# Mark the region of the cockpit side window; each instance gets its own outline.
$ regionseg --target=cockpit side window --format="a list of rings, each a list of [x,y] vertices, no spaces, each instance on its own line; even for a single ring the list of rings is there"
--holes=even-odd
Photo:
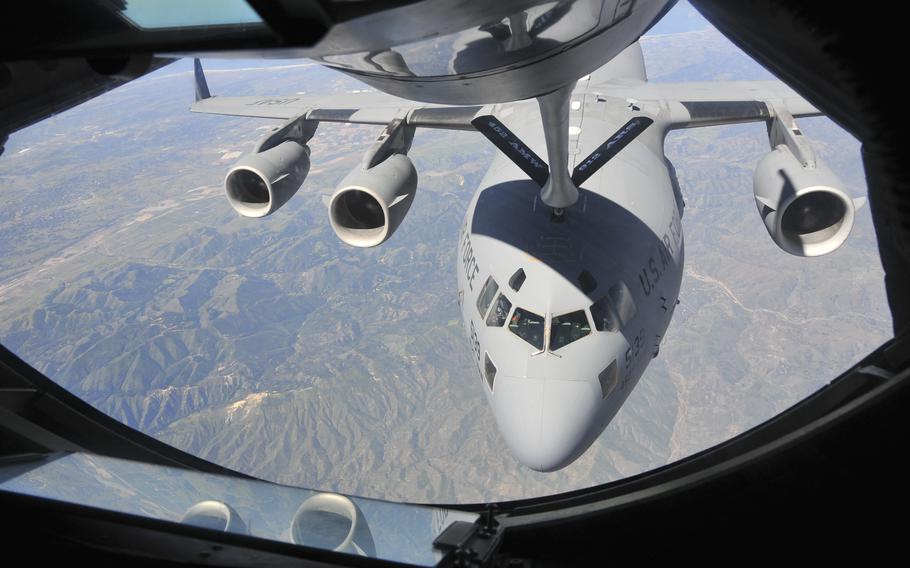
[[[637,309],[631,293],[626,285],[622,282],[617,282],[608,291],[606,295],[590,306],[591,315],[594,322],[594,327],[599,331],[617,331],[620,327],[628,324],[635,317]]]
[[[596,290],[598,284],[594,276],[587,270],[582,270],[578,276],[578,280],[581,291],[585,294],[589,294]]]
[[[517,292],[519,291],[526,278],[525,271],[520,267],[513,275],[510,279],[509,282],[510,287]]]
[[[500,294],[494,304],[494,308],[490,312],[486,320],[486,326],[501,327],[507,321],[512,305],[510,301],[506,298],[504,294]]]
[[[621,325],[625,326],[633,319],[636,313],[636,306],[630,291],[624,282],[620,281],[615,284],[609,289],[607,294],[611,301],[619,318]]]
[[[550,327],[550,350],[555,351],[590,334],[591,328],[584,310],[579,310],[574,312],[552,317]]]
[[[484,318],[489,307],[498,290],[498,285],[494,280],[492,276],[489,276],[481,291],[477,301],[477,305],[481,318]]]
[[[510,331],[539,350],[543,349],[544,341],[544,317],[520,308],[516,308],[514,313],[511,318],[509,324]]]
[[[618,318],[613,313],[608,297],[604,296],[595,303],[591,305],[590,310],[595,328],[599,331],[618,331]]]

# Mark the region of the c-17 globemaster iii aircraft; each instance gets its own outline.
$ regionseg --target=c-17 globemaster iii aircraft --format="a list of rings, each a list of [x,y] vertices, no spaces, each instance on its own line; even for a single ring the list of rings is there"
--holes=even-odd
[[[557,471],[583,454],[610,423],[658,351],[677,304],[684,262],[683,201],[672,164],[664,156],[664,137],[672,129],[760,121],[767,123],[771,151],[757,163],[753,190],[759,215],[776,245],[793,255],[814,256],[832,252],[848,237],[859,202],[850,198],[835,175],[817,159],[793,118],[820,114],[813,106],[778,81],[662,84],[648,83],[640,45],[635,42],[607,64],[572,84],[533,100],[475,106],[420,104],[377,92],[324,97],[211,97],[197,59],[195,112],[287,119],[229,170],[224,184],[229,203],[242,215],[259,218],[275,211],[297,191],[309,170],[309,142],[321,121],[386,125],[378,139],[327,202],[330,223],[340,240],[355,247],[373,247],[389,239],[404,219],[417,192],[417,172],[407,155],[416,127],[479,131],[500,149],[469,204],[457,248],[458,295],[463,321],[484,392],[502,435],[517,460],[538,471]]]

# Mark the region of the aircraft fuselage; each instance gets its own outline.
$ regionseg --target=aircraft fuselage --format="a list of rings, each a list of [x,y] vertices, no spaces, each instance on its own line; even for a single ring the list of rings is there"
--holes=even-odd
[[[567,466],[585,451],[612,420],[657,352],[677,302],[683,267],[681,204],[674,173],[663,153],[664,127],[657,111],[590,91],[580,90],[573,94],[570,121],[570,168],[575,166],[633,118],[643,116],[655,120],[581,186],[579,200],[560,215],[540,201],[540,187],[499,152],[469,205],[458,243],[458,290],[464,325],[485,393],[505,441],[519,461],[536,470],[551,471]],[[496,116],[535,151],[543,152],[541,123],[536,105],[530,103],[509,106]]]

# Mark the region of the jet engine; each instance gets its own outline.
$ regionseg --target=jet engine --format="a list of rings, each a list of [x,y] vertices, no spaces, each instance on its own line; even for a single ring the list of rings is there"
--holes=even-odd
[[[209,500],[196,503],[186,511],[180,521],[185,524],[227,532],[247,534],[249,530],[238,513],[230,506],[220,501]]]
[[[330,199],[329,210],[331,225],[336,234],[343,242],[356,247],[370,247],[379,245],[391,237],[406,215],[413,201],[417,185],[417,173],[412,161],[404,154],[396,152],[372,167],[359,166],[346,176]]]
[[[818,160],[812,160],[810,167],[799,161],[787,145],[780,144],[758,162],[754,176],[754,195],[759,212],[772,239],[783,250],[796,256],[818,256],[832,252],[846,240],[853,226],[855,210],[854,203],[842,188],[843,184],[835,174]]]
[[[257,218],[271,214],[289,200],[301,186],[309,170],[310,164],[309,157],[310,151],[308,146],[294,140],[286,140],[271,148],[245,155],[230,170],[225,179],[225,191],[231,205],[240,215]]]
[[[320,493],[309,498],[302,503],[294,516],[290,527],[291,539],[296,544],[315,547],[364,556],[376,556],[376,551],[372,535],[361,510],[352,500],[342,495],[329,493]]]

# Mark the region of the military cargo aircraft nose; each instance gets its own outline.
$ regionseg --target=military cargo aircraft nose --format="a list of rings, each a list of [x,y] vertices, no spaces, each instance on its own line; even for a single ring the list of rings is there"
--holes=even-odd
[[[599,433],[598,404],[602,400],[597,386],[587,380],[537,379],[505,376],[497,379],[493,403],[496,419],[507,445],[519,461],[532,469],[543,472],[555,471],[568,465],[586,450]]]

